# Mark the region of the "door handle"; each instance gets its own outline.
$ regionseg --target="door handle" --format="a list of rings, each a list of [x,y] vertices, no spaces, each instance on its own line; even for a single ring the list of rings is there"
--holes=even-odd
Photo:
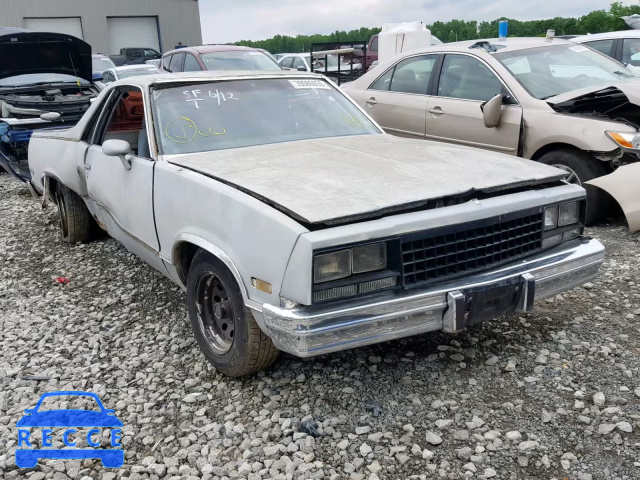
[[[430,113],[437,116],[443,115],[446,112],[440,107],[436,107],[432,108],[429,108],[428,111]]]
[[[371,99],[366,100],[366,103],[372,106],[372,105],[376,105],[378,103],[376,99],[373,97],[369,98]]]

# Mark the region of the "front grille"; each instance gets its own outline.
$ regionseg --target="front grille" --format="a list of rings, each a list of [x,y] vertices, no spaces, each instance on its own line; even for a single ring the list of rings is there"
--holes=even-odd
[[[402,238],[402,251],[405,287],[411,287],[418,284],[430,283],[488,268],[527,255],[541,248],[544,225],[544,213],[536,213],[531,215],[504,221],[500,221],[490,225],[477,223],[458,226],[455,231],[444,233],[440,230],[428,231],[407,235]]]

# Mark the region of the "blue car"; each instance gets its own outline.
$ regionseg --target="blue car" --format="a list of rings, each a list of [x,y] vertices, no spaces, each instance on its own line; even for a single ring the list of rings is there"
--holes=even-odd
[[[72,445],[68,441],[68,435],[77,432],[73,427],[93,427],[87,434],[87,444],[97,447],[101,447],[99,442],[94,442],[91,437],[101,431],[97,427],[105,427],[115,429],[123,426],[122,422],[115,416],[114,410],[105,408],[97,395],[91,392],[73,391],[63,391],[46,393],[42,395],[34,408],[24,410],[25,415],[15,424],[19,428],[45,428],[66,427],[70,429],[64,432],[64,441],[66,446],[75,446],[75,441]],[[57,459],[88,459],[99,458],[105,468],[118,468],[124,463],[124,452],[121,448],[105,449],[99,448],[85,449],[66,448],[62,449],[41,448],[39,449],[17,449],[15,459],[16,465],[21,468],[33,468],[41,458]],[[89,397],[95,401],[100,411],[74,409],[40,410],[43,402],[46,398],[57,396]],[[19,438],[18,447],[23,442],[30,446],[29,437],[30,431],[19,431]],[[112,446],[114,446],[114,433],[120,430],[112,430]],[[43,438],[46,433],[43,429]],[[49,436],[52,431],[46,432]],[[43,446],[47,446],[43,440]]]

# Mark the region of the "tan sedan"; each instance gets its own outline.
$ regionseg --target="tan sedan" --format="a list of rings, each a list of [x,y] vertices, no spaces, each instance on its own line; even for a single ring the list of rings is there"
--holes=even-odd
[[[611,205],[601,188],[605,188],[621,205],[631,223],[637,205],[630,207],[627,194],[619,194],[615,185],[627,181],[634,186],[640,183],[637,169],[621,175],[627,165],[637,162],[640,154],[640,137],[637,126],[640,122],[640,83],[623,65],[592,49],[560,39],[528,38],[509,38],[505,41],[491,40],[445,44],[405,53],[383,63],[342,88],[373,117],[387,132],[401,136],[455,143],[523,157],[561,168],[568,172],[567,181],[586,186],[589,197],[588,223],[592,223],[607,214]],[[613,182],[600,182],[599,188],[585,183],[616,171],[621,170]],[[640,229],[639,222],[631,228]]]

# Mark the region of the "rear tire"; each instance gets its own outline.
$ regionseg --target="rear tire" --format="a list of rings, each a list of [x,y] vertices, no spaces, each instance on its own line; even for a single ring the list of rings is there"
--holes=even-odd
[[[57,185],[54,192],[54,198],[58,208],[60,223],[60,232],[62,241],[66,243],[73,243],[86,242],[90,241],[95,230],[94,221],[84,201],[74,192],[62,185]]]
[[[219,371],[229,376],[238,377],[252,374],[265,369],[275,362],[279,353],[268,336],[263,333],[255,321],[251,312],[245,305],[240,289],[234,277],[224,264],[207,252],[200,249],[194,258],[187,276],[187,300],[189,314],[194,334],[202,352],[210,363]]]
[[[578,184],[587,190],[587,199],[586,226],[593,225],[604,219],[610,211],[611,206],[609,196],[599,188],[584,183],[590,180],[608,174],[609,172],[605,163],[594,158],[585,152],[577,150],[565,149],[550,151],[544,155],[538,160],[542,163],[562,169],[570,173],[567,179],[570,183]]]

